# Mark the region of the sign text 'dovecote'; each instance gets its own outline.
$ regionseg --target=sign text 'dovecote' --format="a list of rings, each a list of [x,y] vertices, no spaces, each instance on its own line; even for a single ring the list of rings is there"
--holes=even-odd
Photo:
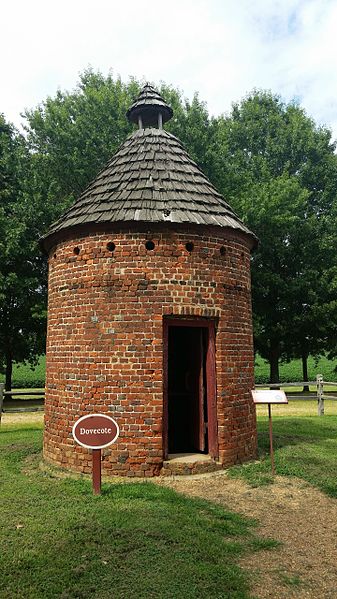
[[[72,430],[73,436],[77,443],[84,447],[92,449],[101,449],[106,447],[115,442],[119,435],[119,429],[118,425],[114,419],[104,414],[88,414],[78,419],[75,423]]]

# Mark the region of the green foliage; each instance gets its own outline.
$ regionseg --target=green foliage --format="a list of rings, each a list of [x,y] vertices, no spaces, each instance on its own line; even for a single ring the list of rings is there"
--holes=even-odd
[[[37,363],[33,365],[26,363],[13,364],[12,383],[12,389],[45,388],[45,377],[46,359],[44,355],[37,357]],[[4,382],[5,376],[0,374],[0,382]]]
[[[279,361],[319,354],[337,348],[337,268],[336,264],[337,160],[329,131],[316,126],[298,105],[285,103],[269,92],[253,92],[241,102],[234,105],[230,115],[216,119],[210,117],[206,106],[196,94],[190,102],[177,90],[162,83],[160,92],[174,110],[174,116],[166,128],[182,140],[189,152],[260,239],[259,247],[252,257],[253,306],[256,349],[269,361],[276,379]],[[0,336],[0,365],[23,360],[34,361],[44,344],[46,278],[46,264],[39,252],[36,241],[91,181],[132,130],[124,115],[139,91],[140,83],[132,78],[127,84],[119,79],[88,70],[81,74],[76,88],[70,92],[58,91],[55,97],[49,97],[35,109],[26,112],[26,140],[2,119],[0,129],[0,257],[6,268],[0,267],[0,303],[4,304]]]
[[[58,91],[54,98],[49,97],[35,109],[26,111],[25,116],[27,121],[26,128],[30,150],[34,153],[37,182],[43,195],[53,201],[59,216],[68,204],[77,197],[117,150],[134,128],[126,119],[126,112],[138,94],[141,84],[133,78],[127,85],[118,78],[114,79],[112,75],[105,76],[89,69],[80,74],[79,82],[75,90],[71,92]],[[167,129],[180,138],[186,145],[194,158],[207,168],[208,164],[206,153],[212,135],[213,127],[205,105],[195,96],[191,103],[184,99],[178,90],[163,84],[160,90],[164,98],[174,108],[174,118],[167,124]]]
[[[135,79],[126,84],[119,79],[88,70],[81,74],[76,90],[69,92],[58,91],[54,98],[49,97],[35,109],[26,112],[26,139],[0,117],[0,372],[6,370],[6,388],[11,388],[12,364],[23,361],[32,364],[44,350],[46,311],[46,263],[37,245],[38,240],[94,177],[133,129],[126,119],[125,113],[139,92],[140,85]],[[206,166],[207,159],[204,147],[208,147],[212,131],[212,126],[205,106],[196,95],[191,103],[184,100],[179,92],[170,87],[162,85],[163,96],[175,106],[175,117],[170,126],[173,132],[178,133],[186,143],[194,157]],[[25,377],[21,377],[20,386],[30,384]],[[43,382],[39,378],[33,381],[34,386]]]
[[[198,94],[195,94],[191,102],[184,100],[178,91],[163,84],[160,91],[166,101],[173,109],[173,118],[166,124],[166,129],[177,137],[184,144],[188,151],[190,156],[194,159],[202,170],[211,180],[214,176],[214,167],[212,151],[213,140],[217,126],[217,121],[209,116],[206,104],[199,99]]]
[[[147,599],[151,597],[195,599],[209,597],[243,599],[249,596],[247,576],[238,565],[239,558],[244,554],[275,546],[271,541],[256,538],[253,530],[254,522],[201,499],[190,499],[171,490],[149,483],[104,484],[101,497],[92,496],[90,481],[54,478],[42,473],[37,467],[41,445],[41,431],[31,426],[16,427],[3,427],[0,442],[0,476],[2,488],[2,507],[0,527],[1,568],[0,593],[3,598],[79,598],[137,597]]]
[[[332,340],[331,321],[336,321],[336,304],[331,286],[333,275],[331,267],[335,262],[336,240],[337,159],[329,130],[318,128],[298,105],[283,103],[279,97],[267,92],[253,92],[239,104],[235,104],[230,115],[220,120],[215,138],[214,159],[218,186],[246,223],[260,239],[260,244],[252,259],[253,306],[256,348],[270,363],[274,380],[278,377],[277,367],[280,358],[306,357],[311,353],[315,355],[329,348]]]
[[[309,356],[308,361],[308,380],[312,381],[316,380],[316,374],[322,374],[325,381],[337,381],[336,365],[336,361],[329,360],[327,357],[323,356],[316,358]],[[281,362],[280,367],[280,382],[294,382],[303,380],[302,377],[302,364],[300,359],[295,359],[289,362]],[[255,362],[255,384],[264,384],[270,382],[270,373],[269,364],[262,358],[258,355],[256,355]]]
[[[24,138],[0,115],[0,371],[6,371],[6,387],[10,388],[12,362],[28,361],[34,363],[38,354],[44,352],[45,307],[46,289],[46,268],[45,263],[37,247],[37,238],[38,220],[33,199],[28,192],[28,184],[31,165]]]
[[[36,155],[39,183],[44,183],[44,192],[56,202],[61,202],[60,210],[63,210],[64,204],[77,197],[85,187],[95,176],[132,130],[124,114],[140,88],[134,80],[125,85],[118,77],[115,82],[111,75],[105,78],[99,73],[88,70],[81,74],[79,84],[73,92],[63,92],[59,90],[54,98],[49,97],[36,108],[25,113],[27,121],[26,129],[30,148]]]

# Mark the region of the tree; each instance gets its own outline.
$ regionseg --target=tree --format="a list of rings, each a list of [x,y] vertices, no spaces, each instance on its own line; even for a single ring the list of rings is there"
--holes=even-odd
[[[77,197],[105,164],[134,128],[127,120],[126,113],[138,94],[142,84],[133,79],[125,85],[120,78],[114,79],[112,75],[104,76],[89,69],[80,74],[79,82],[75,90],[71,92],[58,91],[54,98],[49,97],[35,109],[26,111],[26,130],[29,147],[35,158],[35,167],[40,187],[44,196],[51,199],[54,204],[59,207],[58,214]],[[212,132],[213,121],[209,119],[206,106],[195,96],[191,103],[183,99],[179,91],[163,83],[160,90],[167,102],[173,107],[174,117],[167,125],[167,129],[180,138],[197,161],[202,164],[207,163],[206,152]]]
[[[21,246],[21,256],[27,254],[26,244],[31,243],[29,265],[36,279],[32,278],[30,288],[35,290],[44,307],[46,284],[46,264],[36,246],[37,239],[47,231],[51,223],[59,217],[95,176],[134,128],[127,121],[126,112],[139,93],[140,83],[133,79],[127,85],[110,74],[106,77],[89,69],[80,75],[78,86],[71,92],[58,91],[55,97],[49,97],[35,109],[26,111],[26,142],[12,131],[10,137],[13,143],[20,143],[27,153],[24,157],[25,165],[20,177],[17,168],[13,188],[13,196],[18,216],[23,217],[23,223],[27,223],[30,217],[30,225],[25,226]],[[173,106],[174,116],[166,128],[183,139],[194,158],[206,168],[212,167],[205,151],[214,132],[213,121],[209,118],[206,106],[195,96],[191,103],[183,99],[180,92],[163,84],[160,90],[167,102]],[[11,267],[16,277],[12,285],[20,287],[20,263]],[[22,323],[27,305],[17,303],[17,320]],[[43,326],[39,331],[40,339],[35,338],[35,344],[44,345],[43,320],[36,319]],[[14,323],[14,313],[11,311],[10,320]],[[8,366],[8,381],[11,375]]]
[[[216,183],[233,207],[260,239],[260,244],[252,259],[253,305],[255,340],[256,349],[269,361],[271,381],[279,381],[279,360],[302,356],[305,375],[307,356],[328,349],[329,344],[328,326],[331,327],[332,303],[328,282],[331,278],[330,265],[336,254],[335,214],[337,191],[337,161],[330,133],[327,129],[317,127],[299,106],[282,102],[280,98],[270,93],[255,91],[234,107],[228,117],[220,119],[213,151]]]
[[[163,84],[160,91],[175,113],[165,127],[182,140],[189,152],[238,213],[260,238],[260,245],[252,260],[254,325],[256,347],[270,363],[272,380],[277,380],[279,361],[297,355],[302,357],[305,370],[308,353],[318,354],[332,346],[331,321],[336,322],[335,305],[332,290],[336,274],[331,265],[335,261],[336,249],[335,224],[336,220],[337,164],[330,132],[323,128],[318,128],[299,106],[282,102],[280,98],[268,92],[254,92],[241,102],[234,105],[230,116],[217,119],[210,118],[205,104],[195,95],[191,102],[184,99],[179,91]],[[42,234],[94,177],[132,130],[124,115],[139,91],[140,85],[135,79],[124,85],[121,80],[88,70],[81,74],[78,86],[73,92],[58,92],[54,98],[49,98],[36,109],[26,112],[26,129],[32,168],[29,180],[29,195],[33,200],[38,232]]]
[[[166,129],[177,137],[186,147],[190,156],[194,159],[202,170],[211,180],[214,179],[214,164],[212,152],[212,147],[218,121],[214,118],[210,118],[206,104],[200,100],[197,92],[191,101],[182,98],[181,94],[176,90],[170,87],[163,85],[160,90],[167,103],[172,106],[174,112],[173,117],[166,125]]]
[[[36,228],[36,215],[31,199],[25,193],[25,183],[29,169],[29,157],[23,137],[0,115],[0,368],[5,374],[5,390],[11,389],[12,367],[14,362],[26,361],[33,363],[38,355],[44,352],[45,304],[46,289],[45,280],[45,263],[37,249]]]

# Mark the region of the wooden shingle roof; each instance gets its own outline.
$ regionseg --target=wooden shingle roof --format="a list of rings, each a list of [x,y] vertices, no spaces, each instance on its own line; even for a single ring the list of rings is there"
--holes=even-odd
[[[129,121],[133,123],[138,123],[138,118],[141,114],[144,127],[145,126],[156,126],[158,123],[157,115],[160,111],[162,115],[162,122],[164,123],[171,119],[173,114],[172,108],[166,103],[156,89],[148,83],[146,83],[136,100],[128,110],[126,114]]]
[[[167,131],[151,127],[139,129],[130,135],[92,183],[87,187],[74,204],[57,222],[53,224],[42,242],[46,248],[48,238],[67,229],[88,224],[103,224],[123,222],[135,222],[210,225],[238,230],[248,235],[255,241],[254,236],[238,217],[188,154],[178,139]]]

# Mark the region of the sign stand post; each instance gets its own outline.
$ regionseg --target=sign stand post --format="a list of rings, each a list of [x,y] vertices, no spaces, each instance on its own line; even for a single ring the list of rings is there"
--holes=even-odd
[[[105,414],[88,414],[78,419],[74,424],[72,428],[72,433],[75,441],[84,448],[92,450],[92,486],[94,495],[101,495],[101,450],[109,446],[115,442],[119,435],[119,427],[116,421],[111,417]]]
[[[255,404],[268,404],[269,430],[270,448],[270,452],[271,466],[273,477],[275,474],[275,466],[273,444],[272,418],[271,411],[271,404],[288,404],[288,400],[284,392],[280,390],[252,390],[253,400]]]
[[[271,410],[271,405],[272,404],[268,403],[268,408],[269,424],[269,428],[270,448],[270,454],[271,462],[272,474],[275,475],[275,465],[274,460],[273,441],[272,421]]]
[[[92,449],[92,477],[93,495],[101,495],[101,449]]]

